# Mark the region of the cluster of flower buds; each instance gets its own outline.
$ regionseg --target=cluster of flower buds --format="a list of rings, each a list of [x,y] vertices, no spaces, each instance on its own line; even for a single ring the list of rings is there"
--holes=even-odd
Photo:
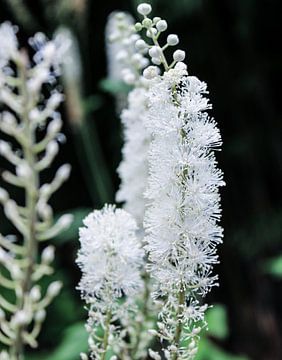
[[[115,12],[110,15],[106,30],[106,38],[107,42],[109,78],[115,80],[121,80],[129,85],[133,85],[140,79],[140,73],[148,64],[148,59],[143,55],[147,52],[144,48],[136,52],[135,43],[141,41],[140,36],[135,31],[133,18],[129,14],[122,12]]]
[[[0,276],[0,286],[15,294],[13,302],[0,295],[0,341],[9,348],[9,360],[20,358],[22,349],[25,344],[36,348],[39,333],[46,314],[45,309],[58,294],[62,286],[59,280],[51,283],[44,294],[37,283],[42,277],[53,272],[52,264],[55,250],[53,246],[47,244],[39,254],[39,243],[52,238],[71,224],[73,215],[66,214],[54,222],[52,209],[48,202],[53,193],[66,181],[70,173],[70,165],[66,164],[59,168],[53,180],[47,184],[41,184],[40,173],[49,168],[59,150],[58,141],[61,135],[62,121],[57,110],[64,96],[55,89],[45,100],[42,95],[44,84],[54,85],[67,44],[58,37],[49,42],[42,33],[38,33],[29,41],[35,51],[34,57],[30,61],[26,50],[19,48],[16,33],[17,29],[9,23],[3,23],[0,27],[0,101],[5,109],[0,116],[0,131],[12,139],[11,143],[5,140],[0,140],[0,154],[15,167],[15,172],[4,170],[1,175],[4,181],[23,190],[25,194],[25,205],[18,205],[4,188],[0,188],[0,199],[6,216],[23,238],[18,241],[12,235],[0,236],[0,265],[6,269]],[[1,355],[4,360],[6,351]]]
[[[137,11],[143,18],[142,22],[137,22],[135,26],[136,32],[145,29],[146,40],[138,40],[135,45],[139,49],[147,49],[152,64],[143,70],[143,75],[149,82],[147,94],[147,110],[144,124],[151,137],[148,159],[149,173],[145,195],[147,204],[144,221],[146,248],[149,260],[148,270],[155,281],[155,289],[154,298],[163,305],[159,315],[158,329],[151,329],[151,334],[159,337],[162,344],[165,339],[166,347],[162,349],[162,355],[168,360],[193,359],[196,355],[200,329],[206,326],[204,315],[207,305],[201,305],[201,300],[212,287],[217,285],[217,275],[212,274],[213,266],[218,260],[216,253],[216,245],[222,242],[223,230],[218,224],[221,214],[219,187],[224,185],[222,171],[218,169],[214,151],[221,147],[221,137],[215,121],[209,117],[207,111],[211,106],[206,96],[207,92],[207,85],[194,76],[188,76],[187,67],[183,62],[185,58],[185,51],[177,49],[173,52],[171,61],[167,60],[165,50],[179,44],[178,35],[168,34],[165,45],[160,45],[159,40],[168,27],[166,21],[158,17],[150,18],[151,4],[143,3],[138,6]],[[151,358],[158,360],[162,358],[160,353],[151,349],[150,354]]]
[[[146,30],[146,37],[148,38],[148,42],[142,39],[138,39],[135,44],[135,46],[139,51],[148,52],[151,61],[154,65],[147,66],[142,75],[147,79],[151,79],[158,75],[160,71],[159,65],[163,65],[165,71],[167,71],[175,66],[175,64],[179,62],[183,62],[185,58],[185,51],[178,49],[173,52],[173,61],[169,64],[164,54],[164,52],[167,48],[176,46],[179,42],[179,37],[175,34],[169,34],[166,39],[166,43],[161,46],[159,42],[159,38],[163,32],[167,30],[168,26],[166,20],[162,19],[159,17],[155,17],[152,19],[148,16],[152,10],[151,5],[146,3],[141,3],[137,8],[138,13],[144,17],[143,21],[135,23],[135,28],[138,33],[144,29]]]

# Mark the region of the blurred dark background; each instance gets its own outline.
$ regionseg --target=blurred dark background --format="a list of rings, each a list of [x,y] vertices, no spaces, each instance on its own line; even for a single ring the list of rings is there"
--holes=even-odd
[[[278,0],[222,0],[152,0],[154,15],[164,17],[169,22],[169,32],[179,34],[182,48],[186,51],[189,72],[207,82],[213,107],[212,113],[220,127],[224,142],[223,150],[218,157],[227,185],[222,191],[223,223],[225,230],[224,244],[219,249],[221,263],[216,270],[220,276],[220,287],[213,290],[208,299],[209,303],[217,304],[210,316],[210,331],[203,340],[208,351],[201,350],[199,357],[204,360],[244,359],[273,360],[282,359],[282,290],[282,125],[280,109],[281,96],[279,78],[282,66],[281,39],[281,13]],[[83,216],[93,208],[100,208],[104,202],[114,202],[114,195],[119,182],[116,172],[122,144],[121,126],[115,111],[114,97],[100,84],[107,75],[104,35],[105,23],[110,12],[117,9],[128,11],[136,15],[135,8],[138,1],[128,0],[0,0],[0,22],[8,20],[19,26],[19,34],[23,45],[36,31],[44,31],[50,38],[61,24],[71,29],[78,40],[82,66],[82,78],[76,91],[67,91],[66,104],[61,108],[64,115],[64,132],[68,141],[63,140],[60,154],[50,173],[54,172],[61,162],[71,162],[73,169],[71,179],[54,197],[53,204],[57,212],[70,211],[76,215],[76,221],[68,232],[54,240],[58,248],[55,278],[61,278],[65,285],[64,291],[50,308],[41,338],[41,353],[27,355],[27,359],[62,360],[78,359],[79,352],[87,347],[85,333],[82,325],[86,313],[75,289],[80,275],[74,261],[78,245],[77,230]],[[0,225],[1,233],[12,231],[1,212]],[[8,165],[0,158],[0,173]]]

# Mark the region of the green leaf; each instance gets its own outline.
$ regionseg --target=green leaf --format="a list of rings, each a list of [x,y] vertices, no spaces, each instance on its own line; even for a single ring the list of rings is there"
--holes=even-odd
[[[99,85],[102,90],[111,94],[114,95],[121,93],[127,94],[131,89],[131,87],[123,82],[121,81],[108,79],[104,79],[100,81]]]
[[[267,261],[263,264],[263,267],[265,272],[274,276],[280,278],[282,277],[282,255],[280,256],[275,258]]]
[[[225,339],[228,335],[229,331],[228,330],[228,324],[227,319],[226,310],[224,306],[220,304],[218,304],[208,310],[206,315],[206,319],[208,324],[209,331],[207,333],[219,339]]]
[[[205,338],[200,339],[199,349],[197,355],[195,359],[196,360],[248,360],[248,358],[244,356],[240,355],[234,355],[227,352],[221,349],[216,345],[209,340]]]

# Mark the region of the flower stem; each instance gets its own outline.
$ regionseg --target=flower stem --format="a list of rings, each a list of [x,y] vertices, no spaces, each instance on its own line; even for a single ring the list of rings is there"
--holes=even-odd
[[[29,113],[30,101],[26,84],[26,65],[24,61],[17,64],[21,82],[20,88],[21,98],[22,96],[23,111],[21,120],[23,124],[26,141],[27,145],[23,147],[24,158],[28,165],[31,172],[29,185],[26,188],[25,193],[27,212],[27,233],[24,237],[24,246],[26,250],[26,255],[28,263],[28,266],[24,268],[23,278],[21,284],[21,290],[20,295],[17,301],[17,310],[23,310],[25,305],[25,295],[27,297],[32,285],[31,278],[36,260],[37,252],[37,246],[35,228],[37,217],[36,206],[38,197],[39,177],[38,173],[35,168],[36,160],[35,156],[32,150],[35,142],[35,131],[29,119]],[[11,349],[11,353],[12,359],[19,360],[23,359],[24,346],[23,341],[23,331],[25,330],[24,326],[18,326],[14,343]]]
[[[106,356],[108,344],[110,332],[110,326],[112,314],[110,310],[108,310],[106,316],[105,328],[103,340],[103,352],[101,358],[101,360],[105,360],[106,358]]]
[[[174,337],[173,344],[177,348],[177,352],[174,353],[172,357],[172,360],[177,360],[178,358],[178,351],[180,344],[181,335],[183,326],[181,319],[182,316],[185,303],[185,291],[183,288],[179,291],[178,300],[178,309],[176,315],[177,324]]]

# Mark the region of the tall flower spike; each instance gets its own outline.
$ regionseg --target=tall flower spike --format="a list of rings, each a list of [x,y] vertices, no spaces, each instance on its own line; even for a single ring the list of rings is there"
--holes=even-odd
[[[124,208],[135,217],[140,227],[143,224],[145,203],[143,195],[147,180],[147,153],[149,138],[143,122],[143,118],[147,108],[146,89],[147,82],[141,75],[142,70],[148,63],[148,59],[143,56],[147,50],[147,46],[141,46],[144,42],[136,32],[133,25],[133,18],[126,13],[120,12],[114,12],[109,17],[106,30],[108,57],[109,79],[123,80],[126,83],[134,86],[128,97],[127,101],[123,101],[123,108],[127,102],[127,108],[121,112],[121,117],[124,133],[124,139],[125,143],[122,151],[123,159],[118,169],[118,173],[121,179],[121,183],[120,188],[116,195],[117,202],[124,202]]]
[[[137,40],[141,41],[139,36],[134,29],[134,20],[130,14],[118,11],[120,12],[114,12],[109,16],[106,28],[106,44],[108,64],[108,79],[115,82],[122,82],[128,85],[134,85],[138,82],[141,70],[148,65],[148,61],[144,54],[147,49],[138,50],[134,47]],[[116,96],[117,107],[117,111],[119,114],[126,105],[126,99],[127,95],[126,92],[122,93],[119,92]]]
[[[40,184],[40,173],[49,167],[58,151],[57,137],[62,126],[62,122],[59,113],[55,111],[64,97],[58,91],[54,91],[44,100],[40,89],[47,83],[54,85],[66,44],[61,42],[59,38],[49,41],[40,33],[35,35],[29,42],[35,47],[35,55],[32,62],[28,58],[27,52],[19,49],[16,34],[17,29],[9,23],[5,23],[0,26],[0,102],[4,104],[6,109],[0,116],[0,131],[13,138],[18,145],[17,148],[4,140],[0,140],[0,154],[15,166],[15,173],[5,171],[1,174],[5,181],[24,190],[26,200],[24,206],[19,206],[4,189],[0,188],[0,201],[4,208],[5,215],[22,235],[23,239],[18,242],[14,241],[10,236],[0,236],[0,262],[7,270],[0,275],[0,287],[4,287],[13,293],[14,303],[7,299],[0,293],[0,341],[8,347],[8,352],[2,351],[0,357],[4,359],[7,353],[9,360],[19,360],[23,358],[24,346],[37,347],[37,338],[40,332],[45,316],[45,309],[59,292],[62,284],[58,281],[50,284],[45,294],[41,294],[40,287],[36,284],[43,276],[51,274],[53,270],[51,264],[54,257],[54,247],[46,246],[40,256],[38,243],[54,236],[69,226],[72,220],[72,215],[64,215],[54,225],[52,208],[48,203],[50,197],[62,184],[68,178],[70,171],[70,165],[64,165],[59,169],[53,181],[48,184]],[[37,136],[39,128],[41,133],[47,127],[46,133],[38,141]]]
[[[167,23],[159,18],[151,19],[147,16],[151,7],[147,4],[140,4],[137,11],[144,16],[142,23],[135,24],[138,30],[145,29],[151,60],[155,65],[144,70],[144,76],[151,81],[148,93],[148,109],[145,124],[152,137],[149,153],[149,176],[146,194],[149,205],[145,214],[146,248],[150,260],[149,270],[155,281],[155,298],[163,302],[163,307],[160,313],[157,334],[161,340],[165,339],[168,345],[163,351],[165,358],[170,360],[193,359],[197,351],[197,343],[201,329],[205,326],[204,315],[207,305],[201,305],[202,299],[212,286],[217,285],[217,276],[212,274],[213,265],[217,262],[216,247],[222,240],[222,229],[218,224],[221,215],[219,187],[224,185],[221,172],[218,168],[214,153],[221,145],[221,137],[215,121],[209,117],[207,111],[211,107],[206,97],[207,85],[194,76],[188,76],[186,65],[182,62],[186,56],[183,50],[175,50],[171,64],[166,58],[165,51],[168,47],[176,46],[179,40],[176,34],[169,34],[164,45],[160,45],[160,40],[167,27]],[[150,349],[150,357],[157,359],[161,358],[159,353]],[[159,65],[165,70],[161,75]]]
[[[89,316],[87,328],[89,335],[89,345],[92,358],[104,360],[109,347],[116,349],[118,355],[122,346],[124,333],[114,324],[117,320],[122,321],[129,311],[135,310],[130,302],[130,298],[140,290],[142,283],[140,272],[143,262],[144,253],[136,236],[137,225],[133,217],[122,209],[117,209],[111,205],[106,205],[101,211],[95,210],[84,219],[84,223],[85,227],[80,228],[79,234],[81,247],[78,254],[77,262],[82,272],[82,278],[78,288],[89,307]],[[103,330],[103,338],[99,338],[97,334],[97,326],[102,326]],[[120,300],[124,294],[128,298],[123,305]]]

